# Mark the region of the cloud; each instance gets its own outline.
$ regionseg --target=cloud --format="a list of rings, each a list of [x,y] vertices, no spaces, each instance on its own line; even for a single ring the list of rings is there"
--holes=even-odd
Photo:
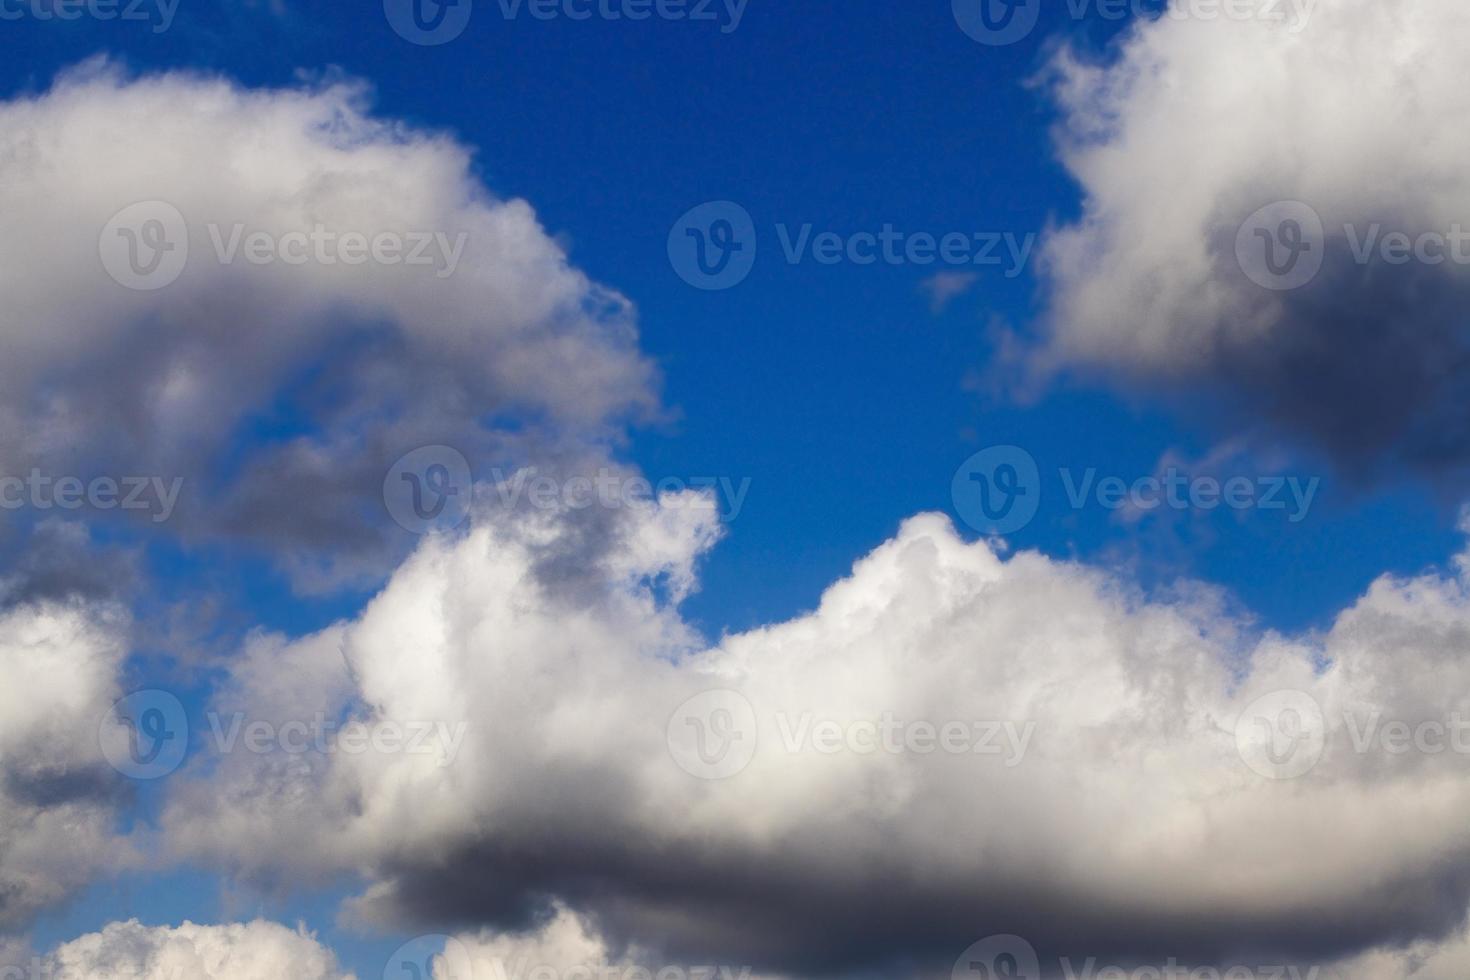
[[[220,926],[202,926],[187,922],[178,927],[146,927],[135,920],[111,923],[101,931],[68,942],[41,960],[43,970],[37,975],[82,980],[127,977],[142,980],[355,980],[352,974],[341,971],[334,954],[320,944],[312,934],[264,921]]]
[[[352,870],[368,882],[347,912],[358,922],[517,932],[540,928],[560,904],[579,913],[613,951],[635,946],[652,962],[717,962],[786,975],[946,970],[970,943],[994,932],[1024,935],[1043,955],[1205,963],[1320,962],[1457,935],[1470,905],[1470,835],[1461,754],[1356,749],[1355,740],[1397,721],[1413,729],[1470,714],[1470,554],[1450,572],[1380,580],[1321,635],[1261,634],[1204,585],[1150,597],[1101,569],[962,541],[942,516],[919,515],[832,586],[812,613],[705,645],[680,618],[663,583],[680,579],[715,538],[712,506],[623,509],[577,589],[561,589],[539,572],[583,546],[567,515],[542,511],[483,520],[461,539],[430,538],[357,618],[310,637],[252,648],[218,700],[225,709],[275,719],[333,704],[369,726],[466,726],[454,753],[430,737],[422,752],[230,753],[200,761],[176,791],[164,824],[180,854],[265,880]],[[1293,779],[1273,779],[1251,734],[1278,692],[1300,691],[1321,712],[1320,760]],[[700,749],[733,748],[733,769],[701,772]],[[962,723],[955,750],[935,751],[933,738],[950,723]],[[878,724],[900,733],[874,750]]]
[[[450,137],[370,115],[364,85],[334,77],[288,89],[248,90],[219,79],[180,72],[134,78],[100,61],[64,74],[49,91],[0,103],[0,208],[9,216],[0,247],[6,356],[0,370],[0,470],[90,479],[142,475],[184,484],[169,521],[143,524],[198,540],[247,541],[268,551],[308,589],[375,581],[407,547],[380,500],[384,476],[397,458],[421,445],[452,445],[481,467],[524,459],[576,457],[616,439],[625,420],[655,411],[655,373],[638,352],[631,304],[576,271],[524,201],[496,199],[475,176],[472,150]],[[129,262],[167,274],[162,280],[131,272]],[[353,251],[351,235],[386,245]]]
[[[117,695],[117,672],[124,655],[128,617],[113,605],[72,602],[40,602],[13,607],[0,615],[0,811],[0,932],[24,927],[37,912],[64,899],[102,869],[123,866],[128,860],[127,844],[114,838],[113,824],[123,801],[123,781],[106,763],[98,739],[99,724]]]
[[[967,293],[979,279],[975,273],[948,271],[943,271],[920,282],[920,291],[929,297],[931,312],[937,315],[943,312],[953,300]]]
[[[1224,404],[1234,424],[1328,452],[1349,472],[1367,477],[1397,466],[1435,475],[1460,471],[1470,456],[1470,436],[1461,411],[1470,381],[1461,312],[1470,296],[1470,268],[1464,260],[1433,263],[1358,257],[1369,237],[1448,235],[1465,222],[1470,180],[1460,163],[1470,148],[1463,133],[1444,125],[1470,108],[1455,54],[1470,37],[1470,11],[1461,5],[1372,0],[1319,0],[1306,18],[1165,16],[1139,19],[1104,62],[1064,49],[1045,78],[1061,112],[1058,134],[1062,159],[1083,192],[1082,216],[1050,233],[1043,252],[1049,303],[1031,367],[1042,374],[1065,371],[1103,378],[1129,389],[1152,388],[1187,396],[1194,409]],[[1249,222],[1258,210],[1282,201],[1304,203],[1311,212],[1298,212],[1311,246],[1303,270],[1320,260],[1321,272],[1295,288],[1269,289],[1247,275],[1264,245]],[[1322,224],[1321,240],[1312,240],[1312,211]]]

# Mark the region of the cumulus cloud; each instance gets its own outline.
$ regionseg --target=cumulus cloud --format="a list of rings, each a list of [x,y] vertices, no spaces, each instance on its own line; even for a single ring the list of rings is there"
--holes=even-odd
[[[1191,394],[1194,406],[1214,396],[1237,411],[1236,424],[1324,450],[1359,476],[1399,464],[1433,473],[1463,468],[1470,450],[1463,412],[1469,374],[1461,312],[1470,293],[1470,265],[1445,256],[1445,238],[1466,223],[1465,136],[1444,121],[1466,116],[1470,95],[1458,81],[1458,53],[1470,39],[1470,12],[1463,5],[1391,0],[1319,0],[1300,18],[1174,16],[1140,19],[1105,61],[1065,50],[1046,76],[1061,112],[1060,154],[1084,195],[1081,217],[1051,233],[1044,249],[1049,303],[1033,368],[1103,376],[1131,389],[1150,386]],[[1310,247],[1301,269],[1322,265],[1313,279],[1257,282],[1246,271],[1288,214],[1276,211],[1263,229],[1250,226],[1255,212],[1281,201],[1304,203],[1321,219],[1319,239],[1310,212],[1295,212]],[[1416,244],[1431,237],[1430,260],[1386,258],[1381,245],[1395,233]],[[1289,5],[1251,0],[1252,10],[1284,12]],[[1243,263],[1235,247],[1243,225]]]
[[[146,980],[354,980],[354,974],[341,971],[334,954],[307,932],[264,921],[221,926],[202,926],[187,922],[178,927],[147,927],[135,920],[109,924],[101,931],[67,942],[41,961],[39,976],[84,980],[124,977]]]
[[[0,803],[0,931],[22,928],[39,910],[59,902],[103,868],[125,863],[127,847],[113,837],[113,825],[121,801],[121,778],[106,764],[98,739],[99,723],[117,695],[116,676],[125,651],[127,619],[123,611],[108,605],[88,605],[79,601],[24,604],[0,614]]]
[[[9,216],[0,243],[1,330],[7,347],[0,373],[0,468],[90,479],[134,475],[185,480],[167,528],[202,537],[242,537],[264,545],[306,586],[369,579],[393,566],[380,488],[392,462],[410,449],[442,443],[455,447],[481,467],[536,454],[551,460],[612,438],[623,420],[654,407],[652,370],[638,353],[631,304],[576,271],[524,201],[496,199],[477,178],[471,150],[451,137],[371,116],[365,86],[334,77],[288,89],[247,90],[222,80],[181,73],[134,78],[96,62],[65,74],[50,90],[0,103],[0,208]],[[162,280],[132,277],[130,268],[168,272]],[[400,250],[370,244],[384,235],[399,235]]]
[[[559,905],[577,911],[612,951],[636,946],[651,962],[717,962],[793,977],[865,970],[946,974],[961,949],[993,932],[1023,935],[1053,964],[1060,955],[1132,961],[1319,963],[1458,934],[1470,904],[1470,798],[1458,751],[1397,753],[1379,738],[1393,722],[1417,728],[1470,715],[1470,556],[1448,572],[1379,581],[1322,635],[1259,633],[1201,585],[1150,598],[1099,568],[962,541],[942,516],[918,516],[831,587],[813,613],[703,645],[658,584],[680,577],[714,539],[713,508],[663,506],[618,511],[619,529],[578,590],[552,588],[536,569],[580,541],[556,512],[484,520],[463,538],[430,538],[358,618],[301,640],[270,639],[225,686],[221,703],[272,718],[333,703],[370,726],[465,726],[455,751],[429,737],[424,752],[232,753],[207,761],[177,793],[165,823],[180,853],[259,877],[355,870],[369,885],[348,911],[357,921],[519,932],[541,928]],[[1297,691],[1320,717],[1315,765],[1287,780],[1264,765],[1313,731],[1260,708]],[[1261,723],[1283,725],[1264,746],[1251,739]],[[949,723],[960,723],[951,750],[934,747]]]

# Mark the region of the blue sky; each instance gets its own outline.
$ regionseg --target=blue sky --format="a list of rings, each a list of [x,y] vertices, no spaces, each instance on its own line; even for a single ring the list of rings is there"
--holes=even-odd
[[[340,74],[370,84],[373,115],[448,134],[474,151],[473,172],[496,198],[523,198],[574,265],[636,306],[639,348],[661,371],[663,418],[629,421],[613,456],[655,479],[750,481],[740,510],[700,565],[700,588],[683,604],[684,617],[711,642],[812,611],[827,588],[917,512],[946,512],[973,541],[951,489],[957,468],[988,446],[1017,446],[1038,463],[1040,510],[1007,539],[1011,547],[1108,568],[1152,594],[1194,579],[1219,587],[1258,630],[1302,634],[1325,628],[1381,575],[1447,567],[1462,546],[1455,492],[1402,465],[1349,476],[1308,439],[1265,437],[1253,417],[1229,408],[1205,385],[1183,394],[1145,383],[1127,390],[1080,369],[1019,395],[1023,367],[1005,361],[1001,330],[1032,338],[1048,301],[1038,264],[964,268],[974,279],[941,305],[925,290],[943,264],[786,261],[782,237],[810,224],[814,233],[992,234],[1019,240],[1077,220],[1084,194],[1055,151],[1060,112],[1040,76],[1062,41],[1107,64],[1128,21],[1072,20],[1053,8],[1027,40],[1001,48],[979,44],[958,27],[949,3],[750,3],[734,31],[703,23],[506,19],[494,1],[478,0],[463,35],[438,47],[407,44],[377,6],[183,0],[167,32],[138,23],[21,19],[7,24],[0,94],[8,100],[44,91],[60,71],[102,55],[139,74],[180,68],[221,75],[249,89],[279,88]],[[386,957],[411,930],[368,935],[339,922],[340,902],[362,889],[348,874],[317,889],[296,881],[267,896],[208,869],[110,875],[39,918],[34,935],[39,949],[132,916],[153,924],[256,916],[309,924],[360,978],[378,977]],[[302,635],[359,612],[381,581],[320,593],[300,591],[260,547],[229,542],[186,543],[107,523],[96,534],[141,548],[142,607],[189,597],[201,584],[230,607],[209,638],[229,646],[252,624]],[[1072,506],[1065,482],[1088,472],[1132,481],[1158,474],[1169,462],[1216,476],[1317,481],[1310,507],[1294,521],[1288,511],[1170,508],[1136,523],[1092,500]],[[754,220],[757,261],[745,281],[723,291],[694,289],[669,262],[669,232],[690,209],[715,200],[737,202]],[[189,676],[172,661],[190,658],[160,638],[134,669],[141,682],[168,677],[192,714],[202,711],[216,676]],[[147,786],[127,820],[148,816],[166,787]],[[288,411],[247,437],[269,442],[291,427]]]

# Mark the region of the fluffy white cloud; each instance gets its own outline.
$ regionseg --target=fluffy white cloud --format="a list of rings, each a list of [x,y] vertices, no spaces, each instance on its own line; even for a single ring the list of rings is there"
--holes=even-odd
[[[0,932],[24,925],[38,910],[62,900],[104,866],[120,866],[128,861],[126,844],[115,840],[113,832],[122,780],[106,763],[99,744],[99,725],[116,695],[116,674],[125,651],[127,620],[123,612],[110,606],[48,603],[18,606],[0,615]]]
[[[108,924],[103,930],[66,943],[42,960],[39,976],[84,980],[125,977],[141,980],[354,980],[353,975],[340,970],[334,954],[308,933],[265,921],[219,926],[202,926],[187,922],[178,927],[147,927],[135,921]]]
[[[535,448],[546,459],[585,451],[628,415],[652,408],[652,370],[638,353],[630,304],[573,269],[524,201],[495,199],[476,178],[471,150],[452,138],[369,115],[364,85],[332,79],[281,90],[245,90],[226,81],[184,73],[130,78],[97,62],[64,75],[50,90],[0,103],[0,288],[7,298],[0,319],[6,354],[0,366],[0,465],[13,474],[38,465],[46,475],[185,477],[171,528],[260,539],[308,585],[381,570],[387,515],[378,496],[390,464],[409,449],[445,442],[485,466]],[[157,257],[188,256],[177,279],[158,289],[128,289],[108,274],[128,258],[129,234],[143,267]],[[148,204],[117,227],[113,216],[139,202],[159,202],[181,214],[183,232],[154,252],[154,231],[171,232],[159,205]],[[373,241],[381,234],[403,235],[404,249],[379,262]],[[283,260],[257,261],[255,239],[281,244]],[[485,427],[486,419],[511,415],[526,423],[513,433]],[[420,234],[427,235],[428,266],[408,262]]]
[[[795,975],[842,969],[948,965],[970,942],[994,931],[1022,934],[1046,954],[1226,962],[1244,946],[1315,963],[1408,938],[1454,935],[1470,906],[1470,834],[1462,752],[1394,751],[1388,725],[1447,725],[1470,712],[1470,566],[1407,580],[1383,578],[1321,636],[1258,635],[1202,586],[1147,598],[1103,570],[962,541],[941,516],[916,517],[833,586],[813,613],[702,647],[659,589],[713,540],[713,508],[667,507],[619,511],[616,543],[572,590],[547,572],[578,543],[568,516],[543,512],[484,521],[463,539],[429,539],[358,619],[293,644],[265,644],[294,677],[317,675],[322,702],[354,686],[345,704],[370,724],[467,726],[458,749],[256,756],[235,751],[179,794],[167,822],[179,850],[257,873],[354,868],[371,882],[352,910],[363,920],[478,921],[493,929],[530,929],[556,900],[584,915],[613,950],[634,943],[659,962],[718,962]],[[1281,781],[1255,735],[1258,699],[1282,690],[1311,697],[1300,731],[1279,711],[1265,717],[1277,751],[1303,750],[1313,769]],[[675,714],[691,697],[717,688],[739,693],[700,702],[694,720],[735,735],[731,759],[753,746],[747,766],[702,770],[690,716]],[[221,701],[278,718],[282,694],[249,657]],[[960,752],[935,747],[949,722],[986,724],[954,737]]]
[[[1202,4],[1173,3],[1168,16],[1141,19],[1104,61],[1064,50],[1048,75],[1061,112],[1061,156],[1084,194],[1081,218],[1051,233],[1045,247],[1050,303],[1035,367],[1102,374],[1132,387],[1147,383],[1192,392],[1194,407],[1216,387],[1251,421],[1324,447],[1355,467],[1399,459],[1428,469],[1463,464],[1470,454],[1459,412],[1469,380],[1458,331],[1470,284],[1470,258],[1399,262],[1355,257],[1354,247],[1395,234],[1446,236],[1467,224],[1466,135],[1446,122],[1470,111],[1470,92],[1459,82],[1459,53],[1470,40],[1470,10],[1463,5],[1393,0],[1318,0],[1297,16],[1295,4],[1250,0],[1248,7],[1287,16],[1175,16],[1174,10],[1203,10]],[[1315,279],[1295,289],[1266,289],[1246,276],[1236,255],[1237,232],[1257,209],[1283,200],[1304,202],[1319,214],[1324,230],[1303,264],[1323,263]]]

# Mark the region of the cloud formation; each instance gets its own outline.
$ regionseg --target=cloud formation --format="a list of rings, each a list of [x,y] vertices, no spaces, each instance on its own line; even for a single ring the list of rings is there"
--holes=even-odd
[[[181,854],[268,879],[351,869],[370,883],[349,911],[358,921],[514,932],[539,928],[559,904],[582,914],[612,950],[636,946],[653,962],[720,962],[793,977],[870,970],[945,971],[970,943],[993,932],[1024,935],[1043,955],[1205,963],[1333,962],[1375,947],[1457,936],[1470,906],[1470,798],[1458,750],[1395,752],[1380,735],[1470,716],[1470,558],[1450,572],[1379,581],[1322,636],[1260,634],[1203,585],[1152,598],[1100,569],[962,541],[942,516],[917,516],[829,589],[813,613],[704,646],[666,598],[717,535],[711,506],[628,509],[578,590],[555,589],[536,570],[580,543],[561,515],[545,512],[484,520],[462,539],[430,538],[357,619],[296,642],[277,637],[250,651],[219,699],[224,708],[275,719],[328,702],[370,723],[467,725],[458,752],[234,753],[204,762],[178,791],[165,825]],[[1299,748],[1278,693],[1300,692],[1321,716],[1309,770],[1276,780],[1269,752]],[[701,768],[702,738],[723,732],[737,762]],[[1265,722],[1273,742],[1251,734]]]
[[[404,546],[380,501],[383,479],[395,459],[422,445],[448,444],[481,465],[585,453],[655,406],[653,371],[638,352],[631,305],[575,270],[525,202],[493,197],[474,173],[472,150],[451,137],[370,115],[365,85],[334,77],[288,89],[248,90],[218,79],[179,72],[134,78],[100,61],[76,68],[44,92],[0,103],[0,208],[9,216],[0,243],[0,332],[7,340],[0,378],[0,469],[82,479],[139,475],[185,482],[167,528],[196,538],[246,540],[264,546],[307,587],[370,580],[391,568]]]
[[[1470,95],[1458,82],[1458,52],[1470,38],[1470,11],[1462,5],[1390,0],[1319,0],[1303,24],[1252,17],[1141,17],[1105,61],[1064,49],[1045,76],[1062,116],[1057,130],[1062,159],[1084,195],[1081,218],[1054,230],[1044,248],[1048,306],[1032,368],[1100,376],[1131,390],[1152,387],[1229,407],[1238,426],[1324,450],[1358,476],[1400,465],[1435,475],[1462,470],[1470,451],[1463,410],[1470,372],[1461,312],[1470,296],[1470,253],[1416,252],[1425,234],[1441,244],[1467,221],[1466,137],[1444,120],[1465,117]],[[1255,212],[1282,201],[1306,204],[1298,225],[1307,235],[1303,271],[1322,264],[1315,278],[1262,285],[1248,274],[1269,238],[1283,264],[1289,228],[1250,226]],[[1406,262],[1381,246],[1400,233],[1417,248]]]
[[[0,614],[0,796],[0,933],[24,927],[38,911],[62,901],[102,869],[127,863],[127,844],[115,839],[113,824],[123,800],[121,780],[106,762],[99,743],[98,728],[117,694],[116,676],[126,649],[127,617],[118,607],[76,601],[23,604]]]
[[[36,975],[74,980],[108,980],[124,976],[136,980],[346,980],[356,980],[353,974],[341,971],[334,954],[310,934],[265,921],[219,926],[204,926],[186,922],[177,927],[147,927],[135,920],[111,923],[100,931],[68,942],[40,960],[42,970]]]

